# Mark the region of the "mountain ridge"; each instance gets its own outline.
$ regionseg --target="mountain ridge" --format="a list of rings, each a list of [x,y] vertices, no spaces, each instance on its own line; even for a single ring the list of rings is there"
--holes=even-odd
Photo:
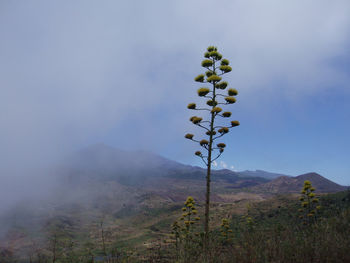
[[[295,177],[281,176],[269,182],[252,188],[255,191],[261,192],[280,193],[291,193],[300,192],[303,186],[304,181],[309,180],[316,189],[317,192],[322,193],[330,193],[334,192],[343,191],[347,189],[345,186],[342,186],[314,172],[309,172],[311,173],[306,173]]]
[[[258,170],[260,169],[254,171],[248,170],[238,172],[239,174],[243,176],[254,177],[262,177],[268,179],[273,179],[277,178],[281,176],[290,176],[288,175],[287,175],[279,173],[275,173],[262,170]]]
[[[86,178],[90,180],[115,181],[127,186],[148,187],[154,187],[159,186],[166,187],[175,180],[178,184],[190,180],[201,181],[205,181],[206,169],[200,167],[183,164],[169,159],[157,154],[145,151],[126,151],[103,144],[96,144],[87,147],[75,153],[71,159],[65,164],[61,166],[61,173],[69,179],[78,183]],[[245,188],[257,191],[276,193],[284,193],[299,192],[304,180],[310,180],[320,192],[331,192],[344,190],[346,188],[327,179],[316,173],[312,172],[293,177],[288,175],[273,173],[261,170],[236,172],[226,169],[221,169],[217,170],[212,170],[212,182],[224,184],[226,189],[241,189]]]

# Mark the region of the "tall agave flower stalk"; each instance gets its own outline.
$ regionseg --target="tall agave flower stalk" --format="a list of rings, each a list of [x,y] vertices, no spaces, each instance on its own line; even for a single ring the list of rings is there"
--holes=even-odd
[[[206,70],[205,74],[201,74],[196,77],[194,81],[207,84],[197,90],[198,96],[206,100],[206,106],[202,107],[197,107],[196,103],[189,103],[187,109],[203,112],[203,116],[193,116],[189,119],[193,124],[199,127],[205,131],[204,138],[196,139],[193,134],[186,134],[184,137],[199,144],[203,151],[196,151],[195,155],[202,159],[207,168],[206,183],[206,192],[205,215],[204,225],[205,239],[205,247],[208,247],[209,233],[210,192],[211,172],[211,164],[220,157],[226,146],[223,142],[216,143],[216,141],[228,133],[230,129],[239,125],[238,120],[233,120],[223,125],[223,122],[217,123],[219,118],[227,119],[231,117],[232,113],[228,111],[223,111],[223,107],[237,102],[235,96],[239,93],[233,88],[227,89],[228,83],[222,80],[223,76],[232,70],[227,59],[223,59],[221,55],[214,46],[209,46],[204,55],[204,59],[201,64]]]

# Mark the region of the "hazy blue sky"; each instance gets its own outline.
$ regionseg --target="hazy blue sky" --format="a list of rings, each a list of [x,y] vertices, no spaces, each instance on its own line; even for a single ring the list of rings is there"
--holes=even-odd
[[[198,148],[182,137],[189,131],[196,132],[188,120],[192,113],[185,108],[188,103],[198,101],[196,91],[199,87],[192,79],[203,71],[200,64],[207,45],[216,45],[224,56],[230,60],[233,68],[226,80],[239,91],[238,102],[231,107],[233,118],[240,121],[242,125],[224,137],[228,147],[218,166],[233,166],[235,170],[260,169],[294,175],[315,171],[339,183],[350,185],[350,73],[350,1],[307,0],[293,1],[265,0],[169,1],[12,1],[1,0],[0,5],[0,114],[1,176],[14,178],[36,166],[54,160],[63,154],[90,144],[101,142],[124,149],[146,149],[187,164],[201,164],[192,153]]]

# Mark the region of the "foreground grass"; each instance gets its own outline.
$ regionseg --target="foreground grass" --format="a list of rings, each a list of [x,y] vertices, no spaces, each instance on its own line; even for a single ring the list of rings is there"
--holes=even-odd
[[[209,253],[209,258],[205,259],[201,248],[202,247],[200,239],[193,241],[192,245],[189,249],[182,245],[178,250],[173,247],[168,248],[168,258],[159,259],[160,262],[176,262],[205,262],[205,260],[209,262],[350,262],[350,191],[336,194],[324,196],[321,199],[322,210],[318,215],[316,221],[304,226],[298,217],[298,202],[289,201],[287,206],[270,209],[261,210],[266,203],[257,204],[249,209],[250,214],[243,218],[235,215],[231,220],[231,226],[233,233],[231,240],[221,237],[220,233],[216,232],[212,233],[211,247]]]

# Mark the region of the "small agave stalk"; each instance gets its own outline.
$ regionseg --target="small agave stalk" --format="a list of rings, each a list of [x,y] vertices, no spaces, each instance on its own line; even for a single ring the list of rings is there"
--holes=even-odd
[[[183,230],[185,240],[189,240],[191,237],[193,231],[193,225],[201,218],[197,216],[198,211],[195,206],[195,202],[193,198],[194,197],[189,196],[184,204],[184,206],[182,209],[183,212],[181,218],[180,216],[180,221],[183,221],[184,226],[182,228],[182,232]]]
[[[199,144],[204,149],[204,153],[196,150],[195,155],[199,157],[207,167],[206,184],[206,194],[205,213],[204,228],[205,238],[204,247],[207,248],[209,239],[209,223],[210,199],[211,167],[212,163],[221,156],[226,146],[224,143],[220,142],[215,145],[215,141],[228,133],[232,127],[236,127],[240,125],[239,121],[234,120],[225,125],[217,125],[216,120],[220,118],[226,119],[231,117],[232,113],[228,111],[223,111],[223,107],[235,103],[238,93],[236,89],[231,88],[224,92],[228,86],[227,82],[222,80],[223,75],[230,72],[232,70],[227,59],[223,59],[221,54],[218,52],[216,47],[210,45],[204,55],[205,58],[201,64],[206,70],[205,74],[201,74],[196,77],[195,81],[207,85],[199,88],[197,91],[198,96],[206,99],[206,106],[202,108],[198,108],[195,102],[188,104],[187,108],[191,110],[200,111],[205,113],[205,116],[194,116],[189,119],[195,125],[205,130],[206,138],[195,139],[193,134],[186,134],[184,137]]]
[[[182,210],[182,214],[178,221],[174,221],[172,232],[175,236],[176,240],[176,248],[178,248],[177,240],[181,241],[184,240],[184,248],[186,263],[190,252],[193,247],[193,242],[194,226],[200,219],[198,212],[195,206],[195,202],[193,197],[189,196],[185,202]]]
[[[322,208],[318,204],[319,201],[314,192],[316,189],[312,186],[310,181],[306,180],[304,183],[301,193],[301,195],[299,199],[301,203],[301,207],[298,211],[302,214],[299,217],[302,221],[304,225],[309,224],[314,220],[315,220],[317,211]]]
[[[223,218],[222,221],[222,223],[220,227],[220,231],[225,245],[232,241],[233,236],[233,232],[229,224],[229,220],[225,218]]]
[[[175,246],[177,258],[178,258],[179,250],[180,234],[181,227],[180,226],[178,222],[179,221],[175,221],[172,225],[172,232],[171,232],[174,236],[175,242]]]

